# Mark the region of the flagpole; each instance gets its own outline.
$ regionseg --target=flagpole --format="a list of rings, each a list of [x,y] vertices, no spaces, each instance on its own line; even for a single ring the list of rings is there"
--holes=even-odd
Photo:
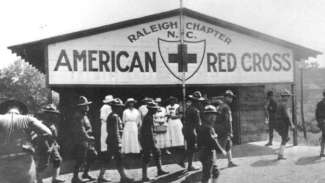
[[[183,11],[183,0],[180,0],[180,30],[180,38],[181,48],[183,48],[184,40],[184,28]],[[182,102],[183,112],[184,118],[185,116],[185,111],[186,103],[185,105],[186,97],[186,83],[185,72],[183,68],[182,77],[182,100],[183,98]],[[183,56],[183,50],[181,50],[182,55],[181,58],[181,62],[182,66],[184,66],[183,61],[184,63]]]

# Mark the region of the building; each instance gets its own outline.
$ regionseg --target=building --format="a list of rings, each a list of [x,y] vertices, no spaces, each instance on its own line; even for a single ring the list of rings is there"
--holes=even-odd
[[[263,108],[266,90],[277,90],[284,87],[295,91],[294,83],[296,63],[310,57],[316,57],[320,52],[292,43],[209,16],[184,8],[161,13],[76,32],[18,45],[11,46],[8,48],[47,75],[47,85],[60,94],[60,107],[65,117],[64,128],[68,138],[70,125],[69,118],[76,99],[80,95],[84,95],[94,102],[91,114],[94,124],[98,131],[98,112],[102,100],[107,93],[125,99],[131,96],[135,96],[139,99],[145,96],[166,98],[171,95],[182,97],[182,82],[185,77],[187,93],[198,90],[210,97],[220,95],[227,89],[232,89],[237,95],[237,99],[233,105],[235,141],[241,143],[260,139],[265,130]],[[182,45],[180,39],[181,25],[184,26],[184,42]],[[295,97],[292,104],[295,106]]]

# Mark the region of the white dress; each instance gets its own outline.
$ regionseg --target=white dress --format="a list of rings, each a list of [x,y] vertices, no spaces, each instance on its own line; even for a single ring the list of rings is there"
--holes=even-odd
[[[167,130],[169,134],[170,138],[170,146],[173,147],[184,146],[184,137],[182,131],[183,125],[179,117],[175,119],[169,118],[168,121],[168,126]],[[180,104],[174,104],[173,106],[169,105],[166,107],[166,111],[168,115],[173,116],[177,116],[179,105]]]
[[[141,116],[140,112],[136,109],[135,108],[131,110],[129,109],[125,109],[123,113],[123,122],[124,126],[122,138],[122,153],[126,154],[131,153],[139,153],[140,151],[140,146],[138,138],[138,125],[140,124],[141,120]]]
[[[100,112],[101,127],[100,138],[100,151],[103,152],[107,151],[107,145],[106,141],[107,137],[107,118],[112,111],[111,106],[107,104],[105,104],[101,107]]]
[[[168,131],[168,129],[166,133],[157,133],[156,135],[157,147],[161,149],[170,147],[170,137]],[[160,125],[162,123],[167,126],[166,109],[162,107],[161,107],[159,112],[158,112],[153,116],[154,118],[155,125]]]

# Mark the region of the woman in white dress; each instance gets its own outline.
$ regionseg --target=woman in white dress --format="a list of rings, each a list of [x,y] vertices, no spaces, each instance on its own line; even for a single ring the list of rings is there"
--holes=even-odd
[[[170,137],[171,147],[175,147],[184,146],[184,137],[182,131],[183,125],[180,118],[179,111],[179,104],[177,104],[177,98],[175,97],[169,97],[169,104],[166,108],[166,112],[168,119],[168,125],[167,130],[169,134]]]
[[[157,147],[164,150],[162,151],[166,153],[170,151],[168,151],[165,149],[170,147],[170,137],[167,128],[168,125],[167,124],[166,109],[164,107],[160,106],[160,107],[157,112],[157,113],[154,114],[154,120],[155,126],[157,126],[161,127],[159,131],[155,132],[156,133]],[[155,101],[159,106],[162,100],[161,99],[161,98],[156,98]],[[165,129],[166,126],[166,131]]]
[[[122,138],[122,153],[126,154],[133,153],[131,154],[136,154],[140,152],[140,147],[138,137],[138,128],[141,123],[141,115],[139,111],[135,108],[134,107],[136,100],[132,98],[128,98],[126,102],[127,109],[124,110],[122,119],[124,126]]]

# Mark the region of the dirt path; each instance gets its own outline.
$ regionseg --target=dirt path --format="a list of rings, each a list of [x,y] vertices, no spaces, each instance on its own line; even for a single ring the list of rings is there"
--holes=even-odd
[[[311,146],[296,146],[288,145],[285,152],[286,159],[288,160],[276,161],[276,149],[279,143],[275,143],[272,147],[264,147],[265,142],[255,142],[234,147],[234,161],[240,166],[233,168],[227,168],[227,161],[223,158],[217,161],[221,170],[221,175],[218,182],[225,183],[293,183],[325,183],[325,159],[319,159],[319,147]],[[165,177],[159,178],[155,178],[156,168],[152,167],[149,168],[149,176],[156,179],[154,182],[179,182],[190,183],[199,182],[201,176],[200,172],[184,173],[178,165],[174,164],[169,164],[164,166],[171,174]],[[128,169],[129,175],[139,181],[141,178],[141,169]],[[111,178],[113,182],[119,182],[119,177],[116,171],[110,170],[106,172],[106,176]],[[71,173],[62,175],[62,177],[67,179],[69,183],[71,179]],[[99,175],[97,170],[90,173],[95,176]],[[195,165],[200,166],[200,162],[196,162]]]

